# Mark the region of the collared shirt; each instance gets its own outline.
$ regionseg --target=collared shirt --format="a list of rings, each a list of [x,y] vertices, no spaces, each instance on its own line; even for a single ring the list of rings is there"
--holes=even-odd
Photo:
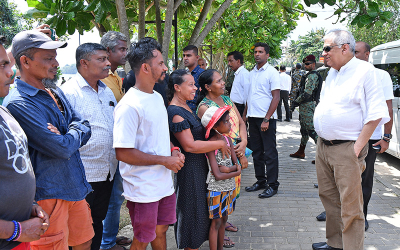
[[[109,87],[112,91],[115,97],[117,102],[119,102],[124,95],[124,94],[122,90],[122,80],[119,76],[115,70],[114,74],[110,69],[109,71],[109,75],[108,77],[101,80],[101,81]]]
[[[200,87],[198,81],[200,74],[205,70],[199,67],[201,66],[197,65],[191,72],[191,74],[194,78],[195,82],[195,85],[197,88],[195,96],[193,100],[187,101],[188,106],[190,107],[194,114],[196,112],[197,104],[196,104],[199,92],[200,92]]]
[[[257,69],[257,64],[250,73],[250,87],[249,94],[247,100],[247,104],[248,108],[247,113],[247,117],[251,117],[264,118],[267,113],[272,100],[273,99],[271,90],[275,90],[280,89],[280,77],[278,71],[266,62],[260,69]],[[270,118],[277,118],[276,109],[273,114]]]
[[[112,180],[116,170],[118,162],[113,147],[113,112],[117,103],[112,91],[101,81],[98,81],[98,91],[94,90],[78,72],[74,77],[63,85],[62,88],[73,109],[77,111],[82,117],[90,122],[92,131],[92,136],[85,146],[80,148],[81,159],[85,168],[86,177],[89,182],[95,182],[106,181],[110,172],[110,180]]]
[[[54,90],[64,108],[64,112],[62,113],[52,98],[46,91],[38,89],[16,78],[16,86],[5,99],[3,105],[7,107],[23,129],[28,139],[28,146],[31,161],[36,177],[36,189],[35,200],[54,199],[61,199],[69,201],[78,201],[83,200],[92,189],[85,176],[85,172],[78,149],[85,144],[89,140],[91,133],[89,122],[81,118],[71,107],[63,92],[58,88]],[[47,123],[50,123],[58,129],[61,135],[51,132],[47,127]]]
[[[353,57],[348,63],[341,67],[340,71],[331,68],[321,91],[321,95],[320,102],[316,108],[314,116],[314,122],[315,130],[320,137],[329,140],[357,140],[364,125],[369,122],[382,118],[378,126],[383,124],[389,121],[388,109],[384,97],[383,92],[376,79],[375,68],[369,63]]]
[[[280,72],[280,81],[281,85],[279,86],[281,86],[280,90],[289,91],[290,93],[291,87],[291,77],[287,74],[285,73],[287,72]]]
[[[375,69],[378,82],[383,92],[384,97],[385,101],[394,99],[393,90],[393,84],[390,76],[388,72],[384,70],[377,68]],[[382,138],[384,126],[382,125],[383,126],[378,126],[371,137],[372,140],[378,140]]]
[[[242,66],[238,68],[234,74],[235,75],[230,95],[230,99],[235,103],[241,104],[245,104],[247,99],[247,96],[250,84],[249,81],[249,72],[242,64]]]

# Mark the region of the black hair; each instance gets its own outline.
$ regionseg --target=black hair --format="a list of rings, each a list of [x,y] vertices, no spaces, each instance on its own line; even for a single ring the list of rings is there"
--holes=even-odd
[[[277,66],[273,67],[278,71],[279,71],[279,67]]]
[[[81,64],[80,65],[80,60],[82,59],[86,60],[90,60],[90,57],[96,53],[96,51],[105,51],[107,52],[106,48],[102,45],[97,43],[86,43],[79,45],[77,49],[76,50],[76,67],[79,68]]]
[[[297,64],[296,65],[296,69],[301,69],[301,67],[302,67],[300,63],[299,63]]]
[[[229,110],[226,110],[219,119],[214,125],[214,127],[216,126],[220,126],[219,125],[223,120],[225,120],[225,119],[229,113]],[[217,132],[213,129],[210,130],[209,138],[213,137],[216,133]]]
[[[190,50],[194,51],[194,52],[197,57],[198,53],[198,48],[194,45],[190,45],[186,46],[183,50],[184,52]]]
[[[267,55],[268,53],[269,55],[270,48],[268,44],[266,43],[258,42],[254,44],[254,48],[259,47],[263,47]]]
[[[210,85],[212,84],[214,72],[218,72],[217,70],[213,69],[209,69],[204,71],[200,74],[198,81],[198,83],[201,89],[200,93],[198,97],[196,105],[197,104],[198,106],[200,102],[205,98],[208,93],[208,91],[205,87],[205,85]]]
[[[172,100],[175,92],[174,84],[181,85],[184,81],[183,76],[185,75],[189,75],[191,74],[187,71],[183,69],[179,69],[172,72],[169,77],[167,93],[167,98],[169,102]]]
[[[281,72],[282,71],[286,71],[286,66],[282,65],[280,67]]]
[[[234,56],[232,57],[236,60],[240,60],[240,63],[243,64],[244,59],[243,54],[237,51],[233,51],[233,52],[228,53],[227,57],[232,56]]]
[[[21,66],[20,58],[23,56],[25,56],[32,60],[34,60],[34,54],[39,50],[36,48],[30,48],[20,52],[17,56],[14,57],[16,66],[20,71],[24,71],[23,70]]]
[[[147,37],[141,39],[137,42],[132,44],[127,55],[127,58],[130,65],[132,69],[135,73],[138,73],[143,63],[148,63],[151,59],[155,58],[154,51],[154,50],[158,50],[161,54],[162,53],[162,49],[160,44],[153,38]]]
[[[4,46],[4,45],[6,42],[6,37],[4,36],[0,36],[0,45]]]

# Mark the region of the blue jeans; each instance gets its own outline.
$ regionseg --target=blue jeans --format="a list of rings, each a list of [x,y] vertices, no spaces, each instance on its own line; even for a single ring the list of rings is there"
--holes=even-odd
[[[101,245],[101,249],[109,249],[116,245],[116,237],[118,233],[119,228],[120,210],[122,204],[124,200],[124,196],[122,196],[123,188],[122,182],[122,178],[119,171],[119,167],[118,167],[114,177],[114,182],[106,217],[103,222],[103,232]]]

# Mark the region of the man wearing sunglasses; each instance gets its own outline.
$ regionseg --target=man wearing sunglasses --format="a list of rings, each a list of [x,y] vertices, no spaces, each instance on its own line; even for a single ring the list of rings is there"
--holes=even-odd
[[[350,31],[336,29],[328,32],[324,38],[323,58],[331,69],[321,90],[321,100],[315,110],[314,119],[315,130],[318,136],[316,159],[316,168],[320,198],[326,211],[326,235],[327,241],[312,244],[313,250],[332,249],[341,249],[362,250],[364,242],[364,227],[363,200],[361,181],[361,175],[365,168],[365,160],[368,150],[368,141],[376,127],[390,121],[382,90],[378,85],[375,74],[375,69],[373,65],[358,59],[354,56],[355,50],[355,40]]]
[[[300,130],[302,136],[300,146],[297,152],[290,154],[290,157],[305,159],[305,152],[306,145],[310,136],[316,144],[318,136],[314,129],[313,119],[315,107],[318,101],[322,83],[322,77],[315,71],[316,61],[314,55],[309,55],[303,59],[304,66],[308,73],[301,78],[300,87],[298,94],[298,96],[293,103],[292,108],[299,106],[299,119],[301,127]]]

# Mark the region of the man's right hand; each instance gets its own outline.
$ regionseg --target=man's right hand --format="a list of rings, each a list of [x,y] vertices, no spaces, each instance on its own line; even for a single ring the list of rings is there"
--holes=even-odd
[[[184,163],[184,159],[181,158],[183,157],[175,156],[167,156],[166,158],[165,156],[165,161],[163,165],[168,169],[172,170],[175,174],[176,173],[183,167]]]
[[[37,240],[39,240],[41,235],[43,235],[46,230],[48,229],[49,225],[48,223],[44,223],[42,219],[37,217],[21,222],[21,228],[22,230],[20,238],[17,240],[20,242],[29,242]]]

